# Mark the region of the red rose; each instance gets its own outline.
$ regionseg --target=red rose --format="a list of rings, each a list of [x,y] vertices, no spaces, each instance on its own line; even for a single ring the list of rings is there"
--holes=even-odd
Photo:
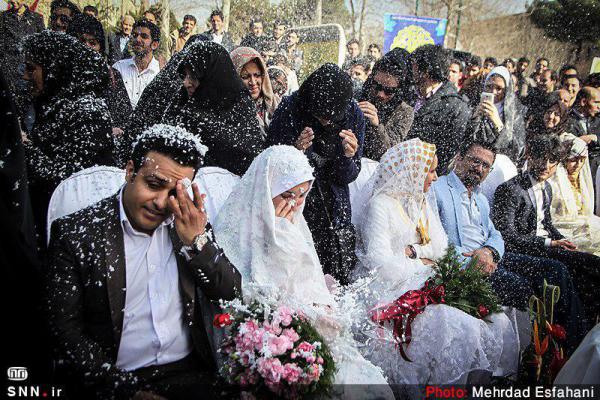
[[[233,321],[230,314],[226,313],[222,314],[216,314],[213,321],[213,325],[216,327],[221,328],[231,325]]]
[[[549,367],[552,380],[556,377],[562,368],[565,364],[567,360],[564,357],[564,356],[560,350],[554,349],[553,352],[551,361]]]
[[[566,339],[566,332],[564,328],[558,324],[548,324],[548,330],[552,337],[556,339],[556,340],[563,341]]]
[[[489,313],[489,309],[485,306],[483,305],[479,305],[478,309],[478,313],[481,318],[485,318]]]

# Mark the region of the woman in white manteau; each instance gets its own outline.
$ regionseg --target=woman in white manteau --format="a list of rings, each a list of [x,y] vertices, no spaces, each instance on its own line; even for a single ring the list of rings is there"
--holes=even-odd
[[[314,245],[312,237],[302,213],[305,199],[309,193],[313,179],[313,170],[304,154],[291,146],[274,146],[267,149],[256,158],[231,194],[221,210],[214,225],[214,232],[219,243],[230,260],[242,274],[242,289],[244,301],[257,300],[275,305],[287,305],[306,314],[331,348],[338,369],[334,384],[380,384],[377,386],[369,386],[370,394],[388,397],[392,395],[381,370],[363,358],[357,349],[351,334],[343,325],[343,320],[334,298],[329,291]]]
[[[571,134],[563,134],[560,139],[566,142],[570,142],[570,150],[566,160],[559,165],[555,174],[550,180],[553,194],[551,208],[551,214],[554,225],[577,245],[579,250],[591,253],[600,256],[600,218],[594,214],[594,205],[595,201],[593,184],[588,154],[588,146],[583,140]]]
[[[421,289],[428,278],[433,276],[432,262],[445,254],[447,239],[437,212],[436,202],[430,186],[436,180],[437,157],[434,145],[423,142],[418,138],[397,144],[385,153],[375,173],[367,183],[358,202],[364,209],[357,224],[361,242],[358,248],[359,264],[355,273],[358,280],[356,285],[363,284],[362,300],[367,310],[379,305],[390,303],[408,291]],[[416,317],[412,325],[412,340],[406,348],[406,353],[411,362],[404,361],[395,345],[391,330],[378,328],[367,319],[354,326],[357,339],[363,343],[361,350],[368,360],[383,368],[391,384],[433,384],[466,383],[470,371],[485,371],[478,376],[489,375],[502,366],[503,376],[514,371],[518,361],[517,336],[505,314],[491,315],[492,324],[473,317],[456,308],[437,304],[427,306],[424,312]]]

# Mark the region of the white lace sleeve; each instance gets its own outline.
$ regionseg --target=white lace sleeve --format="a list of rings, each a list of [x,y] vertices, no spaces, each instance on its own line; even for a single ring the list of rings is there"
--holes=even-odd
[[[366,215],[361,231],[364,250],[363,267],[370,271],[377,270],[377,274],[380,280],[388,280],[393,281],[404,280],[414,272],[423,269],[424,265],[418,260],[409,259],[404,253],[404,248],[408,245],[411,234],[408,227],[402,224],[394,223],[398,216],[393,214],[396,210],[391,198],[387,200],[386,196],[380,196],[372,200],[366,211]],[[402,228],[407,228],[406,232],[402,232]],[[396,238],[394,232],[399,233]]]

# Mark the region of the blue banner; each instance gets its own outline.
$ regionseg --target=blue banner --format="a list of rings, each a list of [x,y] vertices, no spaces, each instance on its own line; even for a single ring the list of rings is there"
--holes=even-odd
[[[426,17],[408,16],[397,14],[386,13],[384,17],[384,53],[392,49],[398,47],[403,48],[410,52],[414,51],[418,47],[427,44],[443,45],[446,31],[447,20],[445,19]]]

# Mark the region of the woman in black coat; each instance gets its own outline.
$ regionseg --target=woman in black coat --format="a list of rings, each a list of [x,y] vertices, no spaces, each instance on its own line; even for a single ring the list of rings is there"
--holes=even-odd
[[[285,96],[275,113],[269,131],[267,140],[269,144],[280,144],[293,145],[304,151],[315,170],[315,179],[311,195],[307,198],[304,215],[314,238],[316,249],[325,273],[331,275],[343,284],[349,283],[349,277],[356,263],[355,250],[356,233],[351,222],[351,207],[348,185],[356,179],[360,171],[365,129],[365,119],[357,103],[352,98],[352,83],[350,77],[334,64],[324,64],[307,78],[298,91],[289,96]]]
[[[200,41],[190,46],[177,69],[183,80],[183,84],[163,115],[162,122],[167,124],[180,126],[197,135],[208,148],[204,165],[221,167],[239,175],[244,174],[252,161],[265,147],[256,116],[255,106],[248,91],[236,72],[231,59],[224,47],[213,42]]]
[[[103,97],[109,82],[109,75],[102,56],[68,35],[47,30],[40,33],[29,36],[23,40],[23,50],[25,58],[25,70],[24,77],[29,83],[36,113],[36,119],[30,135],[25,140],[25,146],[33,207],[36,218],[38,231],[44,238],[46,229],[46,213],[50,197],[53,191],[60,182],[76,172],[95,165],[113,165],[112,122],[107,104]]]

